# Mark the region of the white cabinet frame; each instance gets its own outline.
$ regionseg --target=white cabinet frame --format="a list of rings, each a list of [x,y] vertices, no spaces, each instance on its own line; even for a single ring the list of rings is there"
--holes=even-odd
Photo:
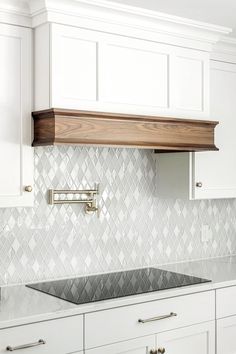
[[[32,97],[32,72],[31,29],[22,27],[0,24],[0,51],[2,50],[0,62],[1,79],[0,108],[1,121],[0,144],[0,163],[1,167],[0,180],[0,207],[33,206],[34,193],[25,191],[25,186],[33,186],[33,156],[31,123]]]

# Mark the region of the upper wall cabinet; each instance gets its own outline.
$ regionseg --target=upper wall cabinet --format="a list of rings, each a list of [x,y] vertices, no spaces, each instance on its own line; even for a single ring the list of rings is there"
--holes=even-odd
[[[211,118],[220,121],[216,129],[216,145],[220,150],[216,152],[186,153],[176,154],[162,154],[157,157],[158,161],[158,183],[159,195],[194,199],[223,198],[236,198],[236,142],[235,138],[236,124],[236,102],[235,98],[236,86],[236,65],[217,61],[211,61],[210,80],[210,100]]]
[[[47,109],[53,107],[62,108],[131,113],[173,116],[192,118],[206,118],[209,113],[209,53],[150,41],[101,32],[86,30],[75,27],[53,24],[45,24],[35,29],[35,110]]]
[[[1,119],[0,140],[0,164],[1,168],[0,179],[0,207],[33,206],[33,192],[30,192],[33,185],[33,150],[31,146],[31,54],[31,29],[8,25],[0,24],[0,115]]]

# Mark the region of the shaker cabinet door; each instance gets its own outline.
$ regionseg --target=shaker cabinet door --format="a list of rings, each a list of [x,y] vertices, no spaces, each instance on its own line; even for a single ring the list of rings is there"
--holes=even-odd
[[[0,24],[0,105],[0,120],[1,124],[0,133],[0,207],[32,206],[33,202],[33,192],[29,192],[33,187],[33,150],[31,146],[31,30],[26,28]]]
[[[236,156],[235,152],[236,148],[235,132],[236,128],[236,122],[235,118],[236,112],[236,102],[235,98],[236,86],[236,65],[232,64],[212,61],[211,66],[211,91],[210,96],[211,118],[220,122],[216,129],[216,145],[220,151],[210,152],[196,153],[194,157],[194,164],[193,168],[195,172],[194,191],[194,195],[195,199],[208,198],[236,198]],[[202,187],[198,188],[195,184],[200,182]]]
[[[236,343],[235,339],[236,333],[236,316],[232,316],[223,319],[217,320],[217,354],[235,354],[236,352]]]
[[[155,337],[154,335],[152,336],[142,337],[137,339],[131,340],[110,345],[96,348],[85,351],[85,354],[146,354],[155,353]]]
[[[236,86],[236,65],[234,64],[212,61],[210,73],[210,118],[219,122],[216,128],[215,144],[219,151],[189,153],[167,154],[159,154],[157,158],[158,190],[158,195],[165,197],[193,199],[207,199],[236,198],[236,141],[235,137],[236,125],[235,114],[236,116],[236,102],[235,98]]]
[[[211,354],[215,354],[215,321],[200,324],[182,328],[180,329],[162,333],[157,336],[157,343],[158,353],[175,354]]]

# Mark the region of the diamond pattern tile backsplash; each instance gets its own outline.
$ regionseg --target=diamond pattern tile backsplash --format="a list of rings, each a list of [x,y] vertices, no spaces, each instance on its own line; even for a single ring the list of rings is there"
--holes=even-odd
[[[98,148],[76,147],[35,147],[35,208],[18,208],[0,209],[0,284],[24,283],[33,281],[140,267],[185,260],[222,256],[236,253],[236,200],[195,201],[160,199],[157,194],[156,156],[150,151],[133,149]],[[82,205],[60,205],[52,206],[47,204],[47,193],[49,188],[60,189],[73,189],[93,187],[94,182],[99,182],[101,187],[99,202],[101,210],[100,219],[95,215],[85,215]],[[213,239],[206,245],[201,243],[201,227],[204,223],[210,225]]]

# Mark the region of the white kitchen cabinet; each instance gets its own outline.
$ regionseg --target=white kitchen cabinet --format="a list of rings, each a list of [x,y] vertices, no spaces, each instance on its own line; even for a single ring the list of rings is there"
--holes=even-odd
[[[210,70],[209,65],[209,57],[207,53],[203,53],[199,51],[192,51],[182,48],[177,48],[173,51],[170,75],[170,87],[171,97],[170,101],[174,111],[177,116],[181,115],[181,116],[185,115],[190,119],[195,117],[200,118],[202,117],[209,118],[209,74]]]
[[[236,85],[236,65],[234,64],[213,61],[211,62],[210,89],[210,104],[211,118],[220,122],[216,129],[216,137],[215,142],[220,151],[209,152],[168,154],[163,154],[157,155],[158,190],[158,194],[167,197],[198,199],[236,198],[236,157],[235,153],[236,147],[236,142],[234,134],[236,127],[235,115],[236,113],[236,103],[235,99]]]
[[[236,291],[236,286],[228,287],[216,290],[216,307],[217,329],[217,354],[236,354],[236,343],[235,339],[236,331],[236,305],[235,301]]]
[[[88,349],[140,337],[171,330],[204,322],[208,322],[215,319],[215,296],[214,292],[210,291],[178,297],[143,303],[135,305],[123,307],[85,314],[85,349]],[[138,320],[145,320],[167,315],[167,318],[158,318],[154,321],[146,321],[143,323]],[[171,313],[177,314],[172,317]]]
[[[236,315],[236,304],[235,300],[236,296],[236,286],[230,286],[232,287],[221,288],[223,289],[218,289],[216,292],[216,318],[218,319],[230,316]]]
[[[153,354],[155,351],[156,346],[155,335],[152,336],[148,336],[139,338],[110,345],[92,349],[90,350],[85,351],[85,354],[150,354],[153,349]]]
[[[0,164],[1,168],[0,179],[0,207],[33,206],[33,192],[26,192],[25,186],[33,186],[33,150],[31,146],[31,66],[31,29],[3,24],[0,24],[0,104],[1,129],[0,130]]]
[[[217,321],[217,354],[235,354],[236,352],[236,342],[235,338],[236,332],[236,316],[232,316],[230,317],[225,318],[218,320]]]
[[[18,351],[22,354],[66,354],[83,352],[83,316],[73,316],[70,317],[47,321],[0,330],[0,354],[10,351]]]
[[[173,354],[215,354],[215,321],[211,321],[182,328],[161,333],[154,335],[117,343],[92,349],[85,351],[86,354],[127,354],[147,354],[151,353],[156,354],[164,353]]]
[[[156,42],[96,31],[82,29],[75,27],[56,24],[45,24],[35,29],[35,110],[47,109],[51,107],[145,114],[206,118],[209,113],[209,53],[162,44]]]
[[[191,326],[179,329],[161,333],[157,335],[157,347],[163,350],[164,349],[167,354],[205,354],[215,354],[215,321],[212,321]]]

